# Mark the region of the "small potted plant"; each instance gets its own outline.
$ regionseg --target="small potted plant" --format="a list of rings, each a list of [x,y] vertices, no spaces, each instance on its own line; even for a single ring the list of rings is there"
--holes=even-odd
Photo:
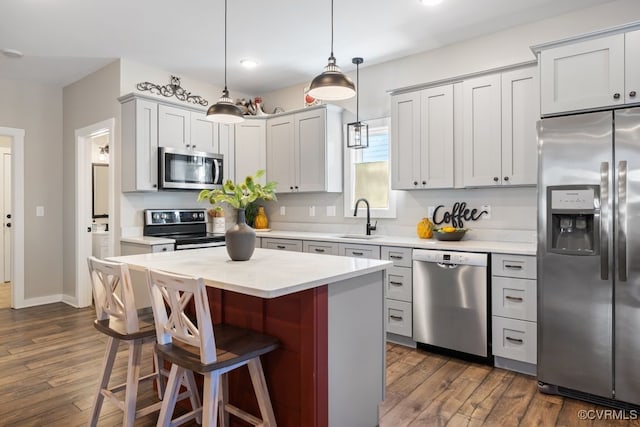
[[[198,201],[208,200],[212,204],[218,205],[224,202],[236,210],[237,220],[236,224],[225,232],[225,239],[227,251],[231,259],[235,261],[244,261],[250,259],[255,249],[255,230],[246,224],[245,210],[248,205],[259,199],[267,201],[276,199],[275,190],[277,183],[269,182],[263,185],[256,181],[265,174],[265,170],[258,170],[254,176],[247,176],[241,183],[233,183],[230,179],[225,182],[222,189],[208,190],[202,190],[198,196]]]

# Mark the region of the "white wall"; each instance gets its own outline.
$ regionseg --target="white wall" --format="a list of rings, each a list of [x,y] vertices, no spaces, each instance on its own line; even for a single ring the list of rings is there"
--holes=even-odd
[[[24,295],[25,299],[62,294],[63,277],[62,258],[63,248],[62,218],[63,214],[63,186],[62,173],[63,169],[62,116],[62,90],[56,87],[27,82],[0,79],[0,126],[25,129],[25,171],[24,225],[25,235],[25,272]],[[36,206],[45,206],[45,217],[35,217]]]
[[[389,90],[426,83],[535,60],[529,46],[640,20],[640,0],[620,0],[545,20],[385,63],[371,66],[363,66],[360,70],[360,119],[373,119],[391,115]],[[468,224],[483,238],[490,238],[497,230],[514,229],[534,231],[536,227],[536,192],[534,187],[517,189],[420,190],[400,192],[396,220],[379,220],[378,234],[415,235],[415,225],[421,217],[426,216],[428,206],[442,204],[449,205],[456,201],[468,201],[472,208],[486,203],[492,206],[492,218]],[[310,194],[306,195],[281,195],[278,202],[267,204],[267,211],[273,228],[312,229],[320,231],[364,231],[363,220],[344,217],[342,195],[328,194]],[[303,90],[309,81],[283,89],[262,95],[267,112],[278,106],[288,110],[303,108]],[[356,103],[354,99],[336,103],[346,109],[342,120],[346,123],[354,120]],[[327,217],[326,214],[326,206],[337,206],[337,217]],[[308,205],[316,206],[316,217],[309,217]],[[278,206],[286,206],[286,216],[280,216]],[[533,239],[534,233],[523,233]],[[343,57],[342,62],[347,63],[348,59]]]

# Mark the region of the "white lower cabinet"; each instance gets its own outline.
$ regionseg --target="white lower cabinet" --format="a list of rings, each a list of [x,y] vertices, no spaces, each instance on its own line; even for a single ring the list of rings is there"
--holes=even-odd
[[[412,304],[409,302],[392,300],[387,298],[386,303],[386,314],[385,312],[386,331],[397,335],[411,337],[412,333]]]
[[[513,370],[532,375],[536,375],[537,351],[537,305],[536,256],[501,254],[492,254],[492,349],[494,356],[495,366]]]
[[[300,240],[289,239],[269,238],[262,238],[261,246],[262,248],[280,250],[302,252],[303,248],[302,241]]]
[[[365,258],[376,259],[380,259],[380,246],[345,243],[339,243],[339,255],[344,256],[358,257]]]
[[[412,248],[383,246],[381,249],[381,259],[393,261],[393,266],[387,270],[386,277],[386,309],[385,318],[387,333],[396,335],[400,337],[388,336],[388,339],[404,344],[411,343],[412,331],[412,282],[413,278],[412,271]],[[399,337],[403,341],[398,341]]]
[[[331,242],[317,241],[303,241],[303,252],[320,254],[331,255],[339,255],[339,247],[338,243]]]

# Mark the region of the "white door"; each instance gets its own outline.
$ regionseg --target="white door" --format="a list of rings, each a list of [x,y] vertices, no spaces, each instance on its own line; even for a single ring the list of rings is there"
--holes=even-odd
[[[392,184],[392,189],[407,189],[418,188],[420,177],[420,150],[421,146],[420,107],[420,92],[412,92],[393,96],[391,100],[391,122],[392,138],[391,142]]]
[[[11,261],[12,257],[11,250],[11,228],[12,224],[11,189],[11,154],[9,148],[0,148],[0,153],[2,157],[0,164],[0,175],[2,178],[2,182],[0,198],[0,213],[2,216],[2,230],[1,234],[2,244],[0,244],[0,276],[4,282],[11,282]]]
[[[326,191],[326,177],[327,163],[326,148],[327,144],[326,139],[326,109],[319,109],[297,114],[295,116],[295,136],[294,153],[295,159],[294,164],[296,173],[295,188],[296,191]]]
[[[420,188],[453,188],[454,174],[454,121],[453,84],[426,89],[421,92],[421,104],[420,108],[421,114],[420,178],[419,184]]]
[[[294,152],[294,142],[295,138],[294,123],[294,115],[286,115],[267,120],[266,161],[266,171],[267,181],[272,181],[277,183],[277,193],[287,193],[294,192],[296,183],[295,179]]]
[[[239,182],[243,181],[249,175],[253,176],[257,171],[266,169],[266,124],[264,119],[257,119],[255,120],[246,120],[243,122],[235,125],[235,168],[236,180]],[[265,185],[265,175],[257,181]]]
[[[178,108],[160,104],[158,107],[158,145],[161,147],[170,147],[183,149],[190,148],[191,142],[191,124],[190,111]]]
[[[636,103],[640,102],[640,30],[625,33],[625,103]]]

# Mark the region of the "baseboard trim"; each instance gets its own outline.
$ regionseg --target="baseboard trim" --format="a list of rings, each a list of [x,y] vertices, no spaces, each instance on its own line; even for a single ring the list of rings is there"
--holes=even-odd
[[[23,300],[20,306],[14,307],[17,309],[30,307],[48,304],[59,302],[63,302],[63,294],[54,294],[56,295],[51,295],[40,297],[28,298]]]

